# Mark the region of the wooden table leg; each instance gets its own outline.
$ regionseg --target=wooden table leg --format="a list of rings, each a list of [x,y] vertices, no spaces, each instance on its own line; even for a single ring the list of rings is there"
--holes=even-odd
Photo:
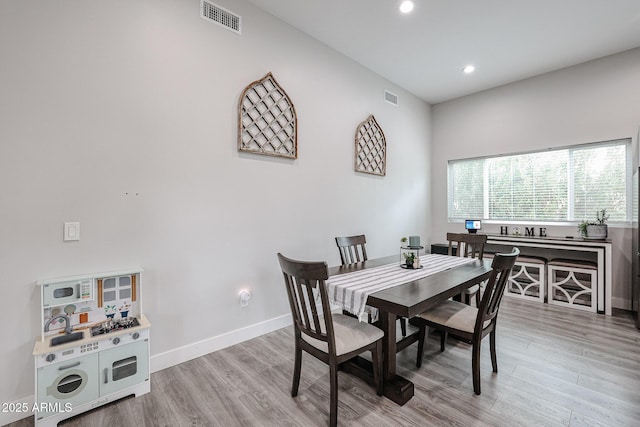
[[[383,367],[384,389],[384,395],[399,405],[403,405],[414,396],[414,386],[412,382],[400,376],[396,375],[396,322],[397,318],[395,314],[385,312],[381,310],[379,312],[382,328],[384,332],[383,345]]]
[[[396,355],[396,315],[392,313],[388,313],[381,310],[379,313],[381,321],[381,325],[384,332],[383,345],[383,373],[385,382],[395,377]]]
[[[399,405],[403,405],[413,397],[414,393],[414,384],[408,380],[396,374],[396,354],[398,347],[396,341],[396,322],[397,318],[395,314],[379,311],[380,315],[380,320],[379,327],[384,331],[383,346],[383,370],[384,388],[383,395]],[[370,361],[358,356],[348,361],[341,365],[342,370],[359,377],[372,385],[374,384],[373,377],[373,367]],[[400,344],[399,348],[405,348],[411,343],[416,341],[417,334],[412,334],[411,336],[404,338]]]

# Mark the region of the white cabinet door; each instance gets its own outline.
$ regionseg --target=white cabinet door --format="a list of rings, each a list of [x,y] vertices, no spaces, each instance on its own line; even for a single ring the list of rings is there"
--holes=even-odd
[[[96,374],[98,366],[98,353],[88,355],[38,368],[37,373],[37,402],[42,411],[37,414],[37,418],[42,418],[65,410],[65,404],[71,404],[71,408],[89,402],[98,398],[98,380]]]
[[[106,396],[113,393],[149,380],[148,340],[144,340],[101,351],[99,355],[99,370],[100,396]]]

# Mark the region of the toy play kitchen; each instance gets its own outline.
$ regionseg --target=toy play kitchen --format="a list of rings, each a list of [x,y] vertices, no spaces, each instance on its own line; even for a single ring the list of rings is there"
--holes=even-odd
[[[141,299],[141,268],[134,268],[120,271],[44,280],[38,282],[41,292],[41,336],[34,345],[36,392],[35,419],[38,426],[55,426],[60,421],[129,395],[138,396],[150,392],[149,357],[150,324],[142,312]]]

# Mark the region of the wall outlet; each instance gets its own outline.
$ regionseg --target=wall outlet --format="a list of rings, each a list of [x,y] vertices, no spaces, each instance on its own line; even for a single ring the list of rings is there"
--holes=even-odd
[[[247,307],[251,298],[251,292],[247,290],[243,290],[239,292],[240,300],[240,307],[243,308]]]

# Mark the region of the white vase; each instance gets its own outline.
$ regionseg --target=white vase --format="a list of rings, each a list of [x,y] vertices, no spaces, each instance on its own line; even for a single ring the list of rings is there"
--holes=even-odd
[[[604,225],[587,225],[587,234],[586,239],[606,239],[608,235],[608,227],[605,223]]]

